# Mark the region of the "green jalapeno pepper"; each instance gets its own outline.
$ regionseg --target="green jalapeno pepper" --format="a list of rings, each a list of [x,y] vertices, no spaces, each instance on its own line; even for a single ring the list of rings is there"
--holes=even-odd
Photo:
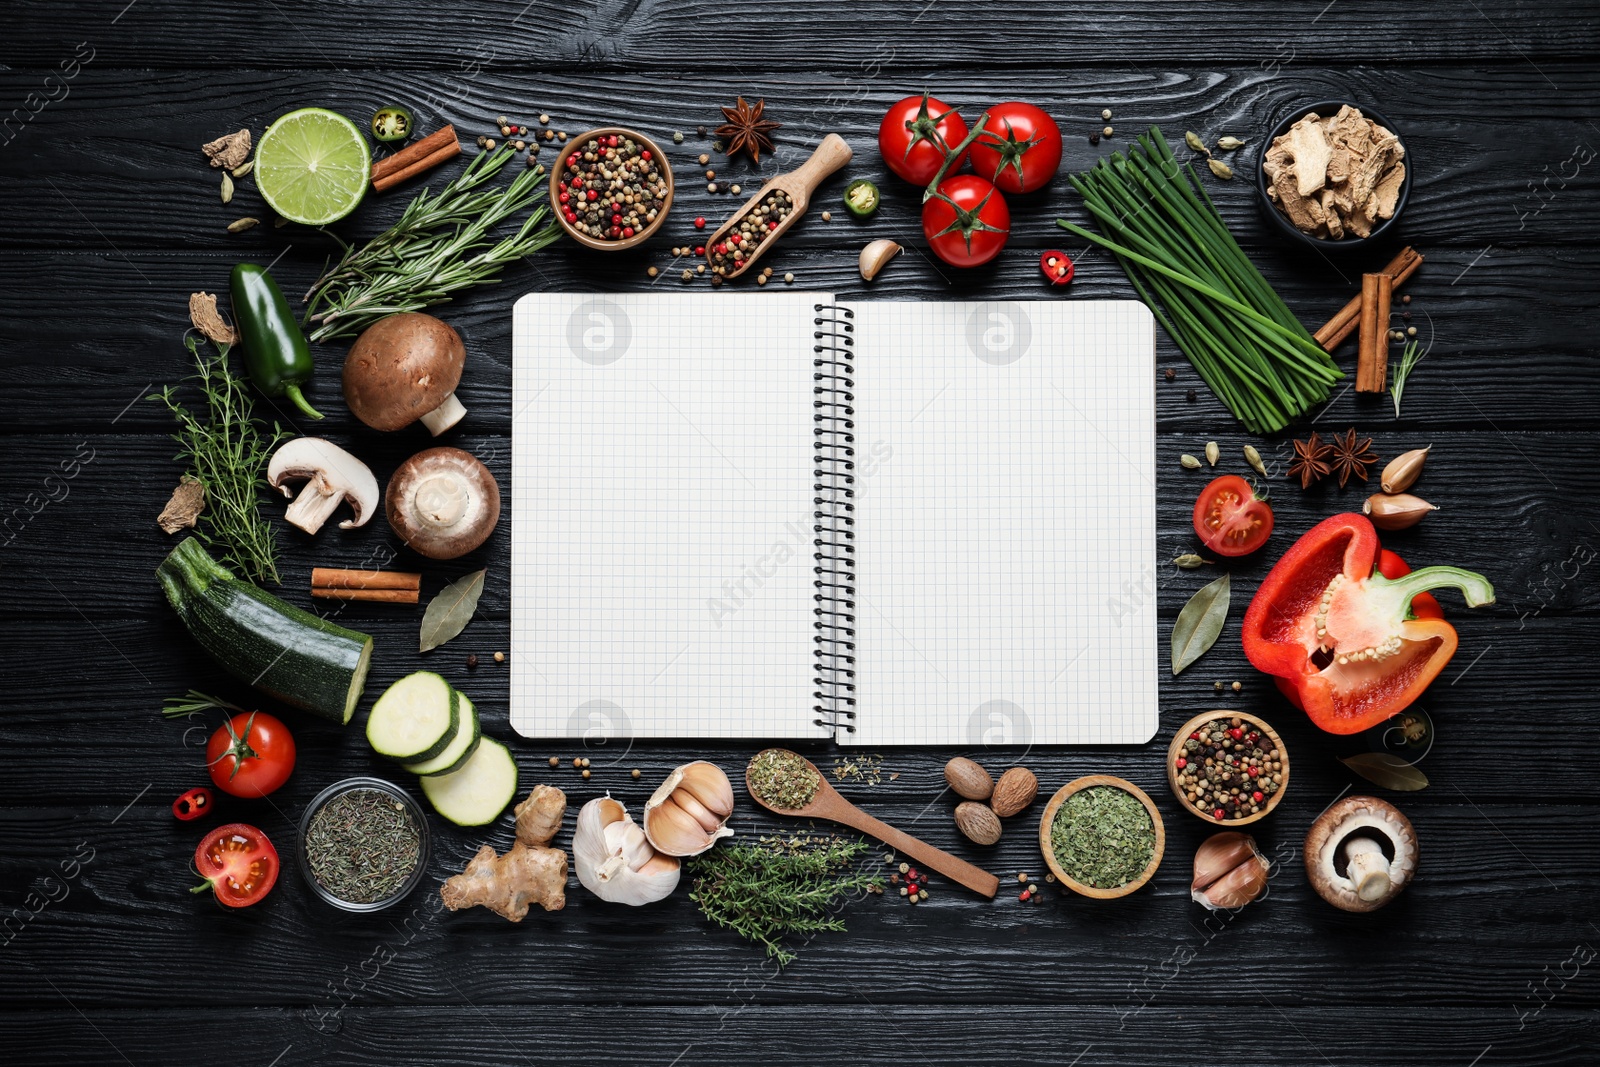
[[[280,288],[265,268],[248,262],[233,267],[230,282],[233,312],[244,349],[244,361],[250,377],[258,390],[268,397],[286,397],[311,419],[323,418],[302,395],[301,389],[312,377],[314,366],[307,339],[296,321]]]

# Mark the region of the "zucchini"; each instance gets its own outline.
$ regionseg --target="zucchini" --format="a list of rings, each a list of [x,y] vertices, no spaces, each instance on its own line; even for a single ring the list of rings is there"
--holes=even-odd
[[[392,684],[375,702],[367,720],[366,733],[369,744],[379,754],[403,763],[428,761],[444,752],[454,738],[459,724],[459,696],[443,677],[433,672],[418,671]]]
[[[403,767],[406,771],[421,776],[434,776],[448,774],[460,769],[478,748],[481,738],[480,720],[470,699],[458,692],[460,707],[459,723],[455,736],[442,752],[431,760],[405,763]]]
[[[335,624],[292,605],[237,577],[211,557],[197,539],[190,537],[179,543],[155,572],[171,605],[198,643],[229,673],[281,702],[342,725],[349,723],[364,688],[374,642],[370,636]]]
[[[477,749],[459,771],[445,775],[420,778],[423,790],[437,812],[451,822],[461,826],[479,826],[493,822],[513,802],[517,789],[517,767],[508,747],[491,738],[483,738]]]

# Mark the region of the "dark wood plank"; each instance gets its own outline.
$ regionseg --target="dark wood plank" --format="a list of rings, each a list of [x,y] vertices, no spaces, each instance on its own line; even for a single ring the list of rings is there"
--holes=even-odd
[[[108,4],[60,18],[27,20],[6,41],[9,63],[52,68],[83,39],[93,43],[95,65],[185,67],[232,71],[245,56],[251,64],[311,72],[409,68],[448,71],[467,82],[483,72],[536,64],[551,69],[699,69],[726,64],[731,56],[773,71],[819,64],[853,78],[877,79],[885,69],[915,71],[958,64],[982,67],[1032,57],[1062,69],[1133,62],[1157,66],[1206,60],[1284,66],[1320,60],[1353,63],[1448,58],[1459,63],[1580,55],[1597,50],[1593,6],[1586,3],[1555,9],[1527,0],[1498,3],[1479,11],[1421,5],[1327,16],[1258,0],[1205,8],[1204,14],[1132,2],[1093,0],[1066,8],[1036,0],[1009,5],[1004,20],[969,20],[907,2],[886,7],[874,20],[852,20],[847,12],[820,7],[788,12],[778,41],[770,11],[759,4],[612,0],[572,7],[541,0],[484,0],[466,18],[445,7],[407,6],[404,20],[369,26],[345,9],[295,4],[245,9],[209,1],[187,11],[185,28],[160,6]],[[208,29],[199,41],[183,30],[196,23]],[[1395,48],[1374,47],[1378,36]]]

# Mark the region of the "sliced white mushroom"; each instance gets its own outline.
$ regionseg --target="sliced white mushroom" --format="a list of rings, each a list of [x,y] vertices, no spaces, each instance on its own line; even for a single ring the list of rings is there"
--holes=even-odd
[[[377,506],[380,496],[377,483],[370,469],[352,454],[324,439],[305,436],[285,443],[272,455],[267,474],[268,483],[293,499],[285,514],[286,522],[314,535],[343,502],[349,502],[353,516],[339,524],[344,529],[359,527],[369,521]],[[298,497],[284,482],[303,480],[307,480]]]
[[[1312,826],[1305,841],[1304,858],[1309,880],[1319,895],[1335,906],[1349,912],[1369,912],[1384,906],[1403,890],[1417,870],[1419,848],[1411,822],[1392,805],[1375,797],[1353,796],[1339,801],[1324,812]]]

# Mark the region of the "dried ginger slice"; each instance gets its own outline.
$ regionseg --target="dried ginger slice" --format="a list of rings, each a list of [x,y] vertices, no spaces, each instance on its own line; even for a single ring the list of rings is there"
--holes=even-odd
[[[245,128],[202,145],[202,150],[208,158],[213,168],[225,168],[231,170],[239,166],[249,158],[251,146],[251,135],[249,129]]]

